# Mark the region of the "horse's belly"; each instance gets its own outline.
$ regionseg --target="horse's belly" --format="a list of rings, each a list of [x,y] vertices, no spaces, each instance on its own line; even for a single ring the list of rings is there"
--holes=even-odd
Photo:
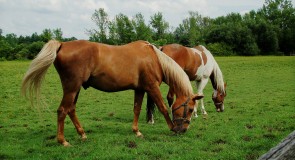
[[[100,76],[90,77],[89,79],[87,83],[88,83],[88,85],[99,90],[107,92],[113,92],[125,90],[132,89],[136,88],[137,84],[134,78],[129,76],[123,76],[125,77],[119,76],[115,77],[108,75],[98,75]]]

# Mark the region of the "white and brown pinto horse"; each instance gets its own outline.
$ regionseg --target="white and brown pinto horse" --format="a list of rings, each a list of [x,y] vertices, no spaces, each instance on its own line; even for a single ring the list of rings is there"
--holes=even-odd
[[[202,96],[194,95],[191,85],[189,83],[189,79],[183,70],[170,58],[154,46],[147,42],[143,41],[138,41],[128,44],[120,46],[114,46],[86,41],[81,41],[59,42],[51,39],[42,49],[38,55],[32,62],[28,70],[23,79],[22,86],[22,93],[29,96],[31,99],[35,97],[39,99],[40,94],[39,90],[43,79],[50,65],[53,63],[60,77],[63,91],[63,97],[57,112],[57,120],[58,124],[57,135],[57,141],[65,146],[71,145],[64,139],[64,120],[68,114],[77,131],[81,135],[82,139],[86,139],[86,135],[77,117],[75,110],[76,104],[81,87],[85,88],[92,87],[107,92],[113,92],[131,89],[135,91],[134,98],[134,117],[132,129],[136,136],[142,136],[138,128],[138,120],[145,91],[150,96],[164,116],[170,130],[177,132],[185,132],[189,126],[190,121],[196,100],[202,98]],[[163,81],[168,84],[173,90],[176,95],[176,99],[171,108],[177,108],[180,106],[185,106],[183,110],[178,110],[173,113],[173,120],[171,120],[161,95],[159,87]],[[177,121],[177,124],[173,123]]]
[[[196,81],[197,91],[198,95],[203,95],[203,90],[208,82],[209,78],[210,78],[212,85],[214,90],[212,95],[212,99],[215,105],[217,112],[221,112],[224,110],[224,106],[223,102],[226,95],[226,85],[223,80],[223,76],[221,71],[217,63],[210,52],[203,46],[197,46],[193,48],[189,48],[178,44],[171,44],[160,47],[160,50],[170,57],[179,64],[179,65],[185,72],[188,76],[191,81]],[[148,97],[147,108],[147,118],[148,122],[153,123],[153,119],[152,112],[153,108],[151,100]],[[169,88],[169,91],[167,97],[168,102],[170,107],[174,100],[174,93],[173,88]],[[201,101],[201,111],[203,115],[207,115],[204,105],[203,98],[199,101]],[[194,109],[194,113],[195,117],[197,117],[197,102]]]

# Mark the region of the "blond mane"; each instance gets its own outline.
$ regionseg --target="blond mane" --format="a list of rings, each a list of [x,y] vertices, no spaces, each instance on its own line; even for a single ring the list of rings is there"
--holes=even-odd
[[[169,86],[173,88],[176,94],[179,94],[176,92],[178,92],[183,95],[188,96],[194,95],[193,94],[193,90],[191,86],[191,84],[187,75],[179,65],[171,58],[157,48],[153,45],[152,45],[155,52],[158,57],[159,60],[165,77],[165,81]]]

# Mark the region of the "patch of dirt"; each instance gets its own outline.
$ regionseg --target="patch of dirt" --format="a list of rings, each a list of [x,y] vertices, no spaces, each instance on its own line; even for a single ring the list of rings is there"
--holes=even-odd
[[[137,146],[137,145],[134,141],[130,141],[127,143],[127,147],[130,148],[136,148]]]
[[[253,139],[249,136],[243,136],[242,138],[243,140],[248,142],[252,140]]]

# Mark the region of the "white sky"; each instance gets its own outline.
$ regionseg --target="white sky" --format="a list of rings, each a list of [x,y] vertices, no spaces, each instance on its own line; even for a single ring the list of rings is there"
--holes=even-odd
[[[215,18],[219,16],[224,16],[232,12],[243,14],[252,10],[256,11],[263,6],[265,0],[0,0],[0,27],[5,35],[9,33],[14,33],[18,35],[29,36],[36,32],[40,35],[45,28],[54,29],[61,28],[64,37],[75,37],[79,39],[86,39],[90,38],[85,33],[87,29],[91,29],[96,27],[94,23],[91,19],[92,14],[94,13],[95,9],[104,8],[111,20],[120,13],[131,17],[140,12],[148,22],[153,14],[160,12],[163,14],[164,18],[171,26],[176,27],[181,23],[183,19],[188,18],[188,11],[197,11],[203,16],[208,16],[212,18]],[[295,0],[291,0],[294,7]]]

